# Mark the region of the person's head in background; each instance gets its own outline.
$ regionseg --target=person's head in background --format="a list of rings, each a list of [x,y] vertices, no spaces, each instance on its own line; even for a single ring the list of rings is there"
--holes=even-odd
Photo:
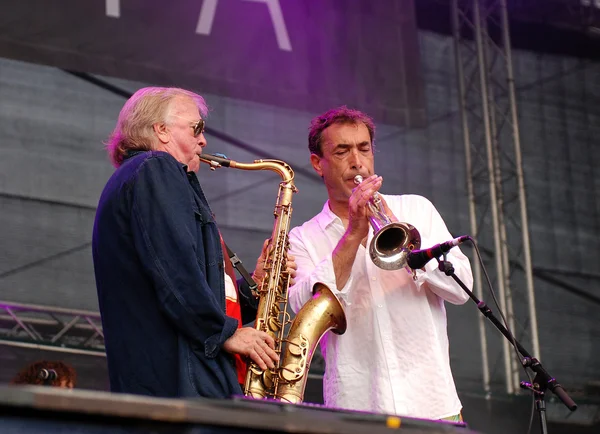
[[[12,379],[11,384],[20,385],[46,385],[56,387],[71,389],[75,387],[77,376],[75,369],[71,366],[61,361],[47,361],[43,360],[32,363],[24,368]]]

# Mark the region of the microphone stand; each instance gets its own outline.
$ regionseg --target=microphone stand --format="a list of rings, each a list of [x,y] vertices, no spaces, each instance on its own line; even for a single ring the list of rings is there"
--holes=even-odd
[[[547,427],[545,395],[549,388],[563,403],[569,410],[574,411],[577,409],[577,405],[570,397],[558,382],[543,368],[542,364],[527,351],[506,328],[498,319],[484,301],[480,301],[464,284],[455,274],[453,266],[450,262],[446,260],[446,253],[441,261],[438,257],[438,269],[454,280],[469,296],[475,303],[480,311],[502,334],[509,342],[515,346],[520,354],[524,358],[520,361],[525,368],[529,368],[536,373],[532,384],[527,382],[520,382],[520,387],[524,389],[528,389],[532,391],[536,398],[535,405],[539,415],[541,430],[541,434],[548,434]]]

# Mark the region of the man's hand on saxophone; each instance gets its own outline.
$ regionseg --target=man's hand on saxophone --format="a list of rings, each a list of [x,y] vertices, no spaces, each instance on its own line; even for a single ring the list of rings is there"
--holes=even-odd
[[[274,339],[268,334],[251,327],[244,327],[237,330],[232,337],[227,340],[223,345],[223,349],[229,353],[247,356],[263,370],[275,368],[275,364],[279,359],[278,354],[274,351],[275,345]],[[268,246],[271,239],[267,239],[263,244],[260,256],[257,261],[255,270],[251,276],[261,286],[265,273],[265,263],[268,257]],[[286,265],[286,269],[290,277],[290,286],[294,284],[297,266],[292,255],[287,255]]]
[[[223,345],[224,350],[232,354],[238,354],[249,357],[255,363],[263,370],[275,368],[275,362],[279,360],[279,356],[275,351],[275,342],[273,338],[266,333],[255,329],[251,327],[244,327],[238,329]]]
[[[252,275],[252,277],[256,283],[260,286],[262,283],[265,273],[265,262],[268,255],[268,246],[271,239],[266,239],[263,244],[262,249],[260,256],[257,261],[255,269]],[[289,286],[293,286],[295,282],[296,273],[297,267],[294,256],[286,252],[286,269],[289,274]]]

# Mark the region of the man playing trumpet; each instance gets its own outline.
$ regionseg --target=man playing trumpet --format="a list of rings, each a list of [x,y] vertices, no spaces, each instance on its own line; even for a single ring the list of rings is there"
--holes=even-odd
[[[429,262],[423,270],[417,270],[414,277],[402,266],[392,271],[383,270],[374,265],[368,254],[368,247],[373,234],[369,220],[369,205],[382,185],[382,178],[374,174],[374,145],[375,127],[370,117],[358,111],[340,107],[313,119],[308,137],[311,164],[323,180],[329,197],[322,211],[313,218],[290,232],[290,252],[295,258],[298,267],[295,285],[289,288],[290,305],[296,312],[310,299],[313,285],[318,282],[326,284],[338,296],[345,308],[348,325],[346,333],[340,337],[328,332],[321,341],[321,349],[326,361],[324,384],[324,398],[327,406],[432,419],[459,420],[461,408],[450,368],[444,301],[462,305],[468,297],[454,282],[438,270],[435,261]],[[413,195],[379,195],[382,211],[394,222],[410,222],[419,232],[423,245],[432,245],[452,238],[436,208],[424,197]],[[472,286],[472,276],[468,258],[456,247],[448,255],[457,275],[468,286]],[[354,180],[359,174],[365,179],[357,186]]]

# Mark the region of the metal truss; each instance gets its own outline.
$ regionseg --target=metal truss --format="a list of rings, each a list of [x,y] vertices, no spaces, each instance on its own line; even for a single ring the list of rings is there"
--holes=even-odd
[[[581,32],[590,36],[598,36],[600,29],[600,0],[507,0],[508,6],[511,12],[511,17],[518,17],[518,19],[524,21],[548,24],[554,27],[566,29],[573,31]]]
[[[536,357],[540,357],[525,190],[523,176],[517,110],[511,52],[506,0],[452,0],[453,31],[461,117],[466,159],[467,186],[469,197],[470,229],[480,245],[493,246],[493,254],[484,261],[499,297],[500,307],[506,316],[509,327],[519,341]],[[484,390],[489,396],[495,370],[490,374],[488,340],[500,338],[492,327],[486,327],[484,316],[479,315],[479,332],[482,356]],[[511,395],[518,390],[520,364],[506,338],[502,338],[505,391]],[[490,297],[482,297],[482,271],[474,261],[475,294],[481,299]]]
[[[96,312],[41,306],[0,301],[0,344],[17,347],[32,348],[70,353],[91,355],[105,357],[104,338],[101,323],[100,314]]]

